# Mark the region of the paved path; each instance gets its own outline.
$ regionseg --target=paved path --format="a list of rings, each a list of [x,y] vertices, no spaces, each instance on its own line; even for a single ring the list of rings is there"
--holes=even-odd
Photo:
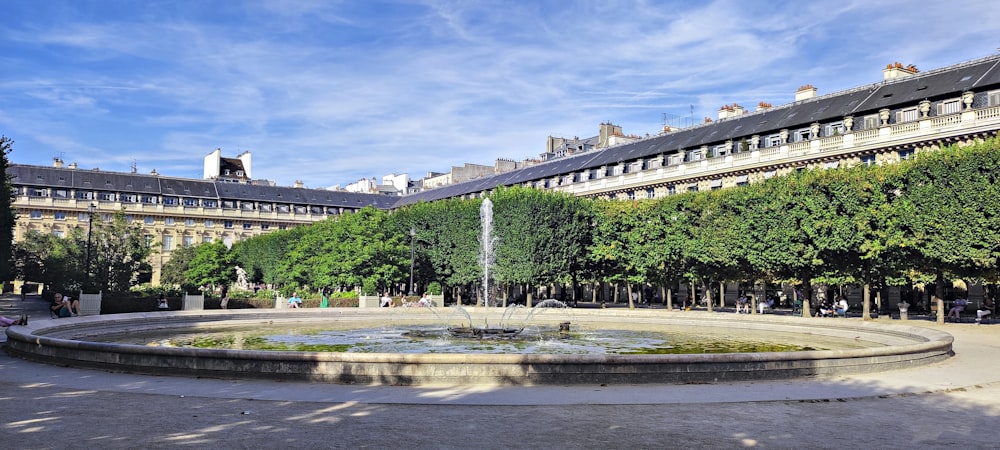
[[[739,448],[1000,448],[1000,325],[949,324],[941,326],[928,322],[911,322],[951,332],[956,337],[954,358],[933,365],[875,374],[776,381],[695,385],[492,387],[384,387],[144,376],[41,365],[0,355],[0,447],[5,448],[334,448]],[[6,295],[0,299],[0,314],[16,317],[22,310],[45,318],[45,302],[31,297],[25,302]]]

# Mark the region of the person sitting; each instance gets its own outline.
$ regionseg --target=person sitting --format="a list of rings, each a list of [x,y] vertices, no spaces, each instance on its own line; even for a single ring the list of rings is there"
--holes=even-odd
[[[736,310],[737,314],[745,313],[748,314],[750,313],[750,307],[749,302],[750,304],[749,298],[745,295],[741,295],[737,301],[737,308]]]
[[[835,314],[839,317],[847,317],[846,315],[849,308],[849,305],[845,297],[840,296],[838,301],[834,306],[834,310]]]
[[[380,307],[390,307],[392,303],[392,299],[385,293],[384,292],[380,300]]]
[[[79,300],[74,300],[69,297],[65,297],[60,293],[54,293],[53,301],[50,307],[50,313],[53,318],[70,317],[79,315]]]
[[[956,321],[960,321],[960,314],[966,307],[968,303],[967,299],[955,299],[952,308],[948,312],[946,319],[953,317]]]
[[[0,327],[8,327],[14,325],[28,325],[28,318],[26,315],[22,315],[17,319],[12,319],[4,316],[0,316]]]
[[[982,318],[992,314],[995,307],[995,303],[992,298],[985,298],[980,308],[977,309],[977,314],[976,323],[981,323]]]
[[[292,296],[288,298],[288,304],[289,308],[301,308],[302,306],[302,300],[299,296],[298,298],[297,292],[293,292]]]
[[[432,305],[431,301],[429,297],[429,293],[424,293],[422,297],[418,300],[417,305],[419,307],[428,307]]]
[[[760,314],[764,314],[766,310],[772,308],[773,306],[773,299],[769,298],[767,299],[763,299],[759,302],[758,303],[758,309]]]
[[[161,293],[159,296],[158,301],[158,309],[169,309],[169,305],[165,296],[166,295]]]

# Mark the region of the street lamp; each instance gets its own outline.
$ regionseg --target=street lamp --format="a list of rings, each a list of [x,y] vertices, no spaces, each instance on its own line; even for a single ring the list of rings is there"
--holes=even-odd
[[[412,296],[415,295],[414,286],[413,274],[414,270],[414,242],[416,233],[414,227],[411,227],[409,230],[411,252],[410,271],[410,276],[409,291],[408,295]]]
[[[91,278],[91,260],[92,242],[91,238],[92,234],[93,217],[97,207],[95,204],[91,203],[88,207],[88,225],[87,244],[86,267],[87,281],[90,282]]]

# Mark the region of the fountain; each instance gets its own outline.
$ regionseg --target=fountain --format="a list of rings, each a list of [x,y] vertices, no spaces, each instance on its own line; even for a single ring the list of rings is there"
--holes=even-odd
[[[306,351],[237,350],[140,345],[113,342],[104,336],[137,334],[156,330],[165,334],[215,330],[273,327],[336,326],[346,330],[385,327],[388,323],[399,329],[440,326],[441,319],[436,308],[322,308],[314,309],[183,311],[126,314],[32,321],[30,326],[8,328],[6,350],[14,356],[61,365],[91,367],[151,374],[301,380],[321,382],[414,385],[488,384],[493,385],[573,384],[696,383],[786,378],[827,374],[848,374],[909,367],[940,361],[951,356],[952,337],[946,333],[926,328],[847,321],[821,322],[795,317],[749,317],[691,312],[679,316],[658,310],[573,310],[573,333],[565,316],[532,320],[536,312],[567,306],[560,301],[546,300],[526,312],[518,327],[509,324],[525,308],[505,307],[495,326],[490,326],[490,285],[497,240],[492,235],[492,202],[484,198],[481,210],[482,229],[483,309],[470,312],[462,308],[449,308],[468,324],[446,328],[451,338],[469,341],[481,348],[524,344],[518,340],[529,319],[558,331],[557,339],[584,329],[597,330],[594,340],[616,340],[620,330],[643,332],[686,327],[703,333],[787,333],[789,341],[831,342],[830,350],[770,351],[761,353],[631,354],[596,354],[587,350],[580,354],[514,354],[501,347],[498,353],[481,352],[412,354],[399,352],[361,353]],[[474,326],[481,319],[483,327]]]
[[[491,274],[495,261],[495,247],[497,243],[496,237],[492,235],[493,227],[493,215],[492,202],[488,197],[483,199],[480,209],[481,227],[479,263],[482,269],[483,308],[490,308]],[[465,316],[469,319],[469,326],[449,327],[448,331],[452,336],[468,338],[472,337],[485,338],[499,337],[510,338],[516,337],[523,331],[523,327],[517,328],[504,326],[505,319],[510,315],[511,308],[507,308],[497,327],[490,327],[487,321],[484,327],[475,327],[470,316],[466,311]]]

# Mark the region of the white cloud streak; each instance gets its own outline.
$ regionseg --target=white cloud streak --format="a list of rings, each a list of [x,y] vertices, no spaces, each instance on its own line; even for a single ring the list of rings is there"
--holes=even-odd
[[[16,139],[13,162],[48,165],[52,155],[105,170],[126,170],[134,158],[142,171],[200,177],[202,157],[218,146],[230,157],[245,149],[254,153],[254,175],[286,184],[298,179],[315,188],[406,171],[414,177],[469,162],[490,165],[496,157],[525,158],[542,152],[546,135],[593,136],[600,122],[610,120],[631,133],[656,133],[664,113],[674,117],[711,116],[724,103],[789,102],[796,87],[810,82],[826,92],[878,81],[883,64],[897,60],[929,68],[981,56],[996,50],[998,13],[989,2],[965,1],[929,4],[919,9],[900,1],[868,2],[558,2],[321,2],[285,0],[207,5],[200,2],[159,3],[63,2],[56,13],[15,0],[9,27],[0,32],[0,59],[9,69],[0,74],[0,132]]]

